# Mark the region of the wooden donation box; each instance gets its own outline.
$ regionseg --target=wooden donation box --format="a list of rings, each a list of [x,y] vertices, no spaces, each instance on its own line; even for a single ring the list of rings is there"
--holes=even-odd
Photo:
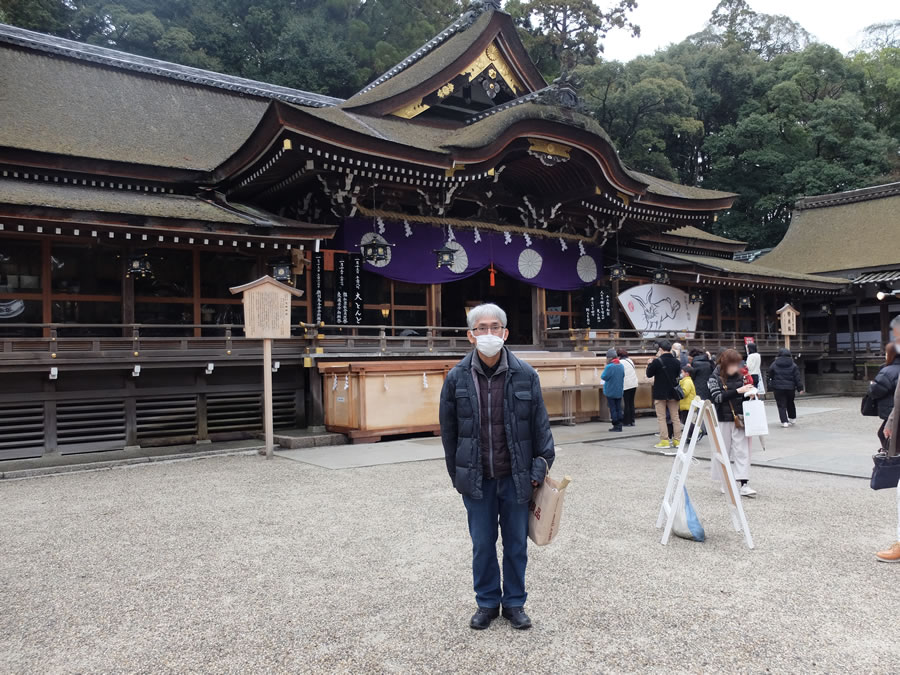
[[[291,297],[302,295],[302,291],[280,282],[267,275],[250,283],[230,288],[232,294],[242,293],[242,300],[244,311],[244,329],[246,338],[263,339],[264,353],[263,373],[264,385],[264,427],[267,458],[271,458],[273,447],[272,365],[272,339],[290,338],[291,322]]]

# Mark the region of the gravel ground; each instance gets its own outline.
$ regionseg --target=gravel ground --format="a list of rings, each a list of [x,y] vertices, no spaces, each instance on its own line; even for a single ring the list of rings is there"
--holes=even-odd
[[[696,466],[687,484],[709,537],[704,544],[675,539],[663,548],[654,523],[671,459],[595,445],[565,445],[553,473],[573,475],[560,536],[549,548],[530,548],[528,609],[536,624],[531,632],[516,632],[500,619],[486,632],[472,632],[466,625],[474,606],[464,509],[439,461],[331,471],[293,461],[245,456],[212,458],[0,483],[0,672],[220,672],[615,672],[645,670],[660,672],[895,672],[900,649],[892,638],[899,567],[875,563],[872,552],[893,541],[896,513],[893,491],[873,493],[863,480],[758,468],[753,479],[761,497],[745,505],[757,548],[749,552],[732,528],[722,496],[709,484],[706,462]]]

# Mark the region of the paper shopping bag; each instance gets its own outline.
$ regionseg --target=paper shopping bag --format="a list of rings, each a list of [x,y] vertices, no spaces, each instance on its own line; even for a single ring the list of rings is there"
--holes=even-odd
[[[563,481],[557,481],[551,478],[548,471],[542,484],[535,489],[529,506],[530,510],[528,528],[528,536],[538,547],[550,544],[558,532],[563,508],[565,490],[571,479],[567,475]]]
[[[764,402],[757,399],[744,401],[743,406],[744,428],[746,436],[761,436],[769,434]]]

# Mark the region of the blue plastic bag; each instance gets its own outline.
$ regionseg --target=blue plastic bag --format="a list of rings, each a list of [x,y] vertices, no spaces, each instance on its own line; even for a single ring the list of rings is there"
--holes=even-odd
[[[672,530],[675,535],[687,539],[702,542],[705,540],[705,531],[689,498],[686,486],[684,489],[684,498],[676,514]]]

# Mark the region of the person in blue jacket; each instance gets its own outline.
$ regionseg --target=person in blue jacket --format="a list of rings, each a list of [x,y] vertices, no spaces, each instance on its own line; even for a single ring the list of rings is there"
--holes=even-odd
[[[612,348],[607,351],[607,363],[601,375],[604,385],[604,392],[608,403],[612,425],[609,431],[618,432],[623,432],[623,404],[625,371],[624,366],[620,363],[616,350]]]

